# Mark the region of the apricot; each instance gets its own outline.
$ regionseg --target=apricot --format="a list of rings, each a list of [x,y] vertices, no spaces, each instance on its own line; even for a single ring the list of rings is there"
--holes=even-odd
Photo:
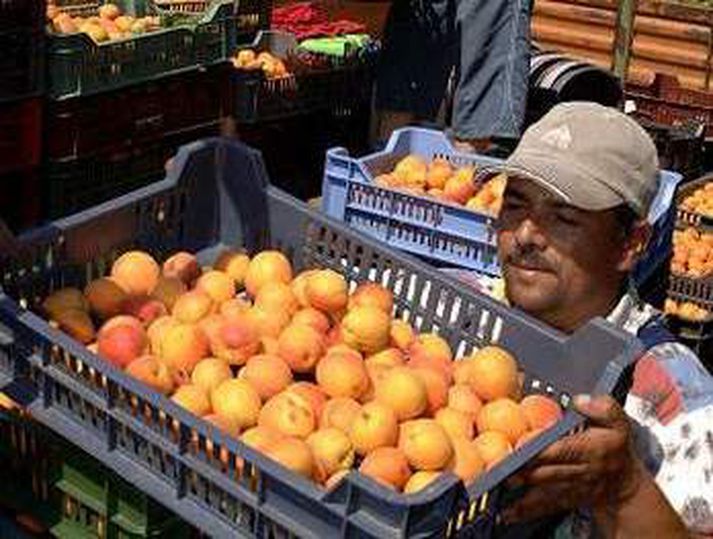
[[[339,470],[348,470],[353,466],[355,458],[355,453],[350,439],[345,433],[336,428],[327,428],[318,430],[309,435],[306,441],[312,451],[315,461],[315,477],[317,481],[323,482]]]
[[[145,331],[143,325],[140,320],[132,316],[126,315],[119,315],[113,317],[106,321],[104,323],[100,328],[98,334],[98,339],[103,334],[115,327],[126,325],[133,327],[140,332]]]
[[[244,431],[241,437],[241,441],[250,447],[259,451],[264,452],[271,445],[285,437],[283,434],[276,430],[269,427],[261,426],[256,426]]]
[[[255,306],[270,312],[279,311],[287,312],[290,317],[294,315],[299,308],[299,304],[289,285],[282,282],[270,282],[262,286],[255,299]]]
[[[277,347],[279,355],[294,372],[303,373],[312,371],[321,357],[324,355],[325,350],[323,337],[317,330],[310,326],[305,325],[291,324],[281,332]]]
[[[217,304],[227,301],[233,298],[236,292],[234,280],[228,274],[221,271],[211,270],[202,274],[196,282],[196,290],[204,292],[207,295]]]
[[[436,189],[443,190],[447,181],[453,173],[450,163],[444,159],[440,158],[435,158],[428,166],[426,178],[426,184],[429,189]]]
[[[260,396],[250,383],[240,379],[233,378],[224,380],[210,392],[210,399],[214,411],[217,415],[225,417],[229,421],[238,424],[241,430],[254,426],[257,422],[261,407]]]
[[[393,175],[397,177],[403,184],[415,187],[422,187],[426,185],[427,165],[425,161],[420,156],[414,155],[409,155],[399,161],[393,171]]]
[[[450,465],[450,470],[466,484],[470,483],[478,477],[485,469],[485,462],[478,449],[475,443],[464,438],[457,438],[452,440],[454,453],[453,459]]]
[[[170,399],[196,416],[201,417],[211,413],[211,403],[208,395],[204,389],[198,386],[191,384],[185,384],[178,387]]]
[[[120,15],[120,11],[118,7],[114,4],[110,3],[107,3],[99,7],[98,13],[100,18],[105,19],[114,20]]]
[[[204,389],[208,394],[225,380],[232,378],[232,372],[227,362],[218,358],[206,358],[199,361],[195,366],[191,374],[191,383]]]
[[[239,287],[243,286],[250,262],[250,257],[246,254],[230,250],[226,250],[219,255],[214,264],[214,269],[224,272],[232,278],[235,284]]]
[[[388,348],[368,357],[365,361],[366,368],[375,367],[384,367],[391,368],[405,365],[405,358],[402,352],[397,348]]]
[[[311,479],[314,472],[314,458],[311,450],[305,441],[299,438],[285,437],[271,444],[266,448],[265,453],[268,457],[301,476],[307,479]]]
[[[195,281],[199,278],[202,272],[197,259],[193,254],[186,252],[177,252],[166,260],[163,264],[162,269],[163,276],[170,278],[177,278],[183,282],[186,286],[192,286]]]
[[[404,422],[400,427],[398,446],[403,452],[412,468],[419,470],[433,471],[443,469],[450,461],[454,454],[453,445],[450,438],[443,427],[433,419],[417,419]]]
[[[161,359],[174,369],[180,371],[190,374],[199,361],[209,355],[209,346],[208,339],[200,328],[196,325],[180,323],[166,328],[160,343]]]
[[[348,309],[367,306],[378,308],[384,311],[386,314],[391,315],[393,308],[393,295],[391,291],[376,283],[363,283],[358,286],[349,298],[348,303]]]
[[[306,282],[304,285],[304,295],[310,306],[326,313],[334,313],[346,308],[348,301],[348,284],[342,275],[331,269],[325,269],[310,273],[306,278]]]
[[[320,270],[313,269],[303,271],[297,275],[291,284],[291,289],[300,306],[303,308],[310,308],[311,306],[306,293],[306,287],[308,278],[313,275],[319,272]]]
[[[476,194],[476,187],[474,182],[472,173],[460,173],[464,169],[460,169],[452,177],[447,180],[443,189],[445,198],[453,202],[463,205]]]
[[[160,276],[158,280],[157,284],[152,293],[152,297],[164,304],[166,308],[171,312],[178,298],[182,295],[187,292],[186,285],[179,279],[175,277]]]
[[[244,365],[250,357],[256,354],[261,346],[259,327],[250,312],[243,312],[228,318],[223,318],[220,324],[216,323],[216,332],[211,334],[211,350],[215,356],[225,360],[232,365]]]
[[[448,379],[443,373],[435,369],[424,367],[412,368],[412,371],[420,377],[426,388],[428,406],[426,411],[428,415],[433,416],[442,408],[447,405],[448,399],[449,384]]]
[[[281,282],[287,284],[292,280],[292,268],[288,259],[280,251],[262,251],[253,257],[250,261],[245,277],[245,287],[248,293],[254,298],[257,296],[260,288],[269,282]]]
[[[442,472],[438,471],[416,471],[409,479],[403,489],[404,494],[412,494],[424,489],[440,477]]]
[[[101,330],[97,341],[98,347],[98,355],[119,368],[124,368],[130,363],[145,353],[147,348],[148,342],[147,336],[144,330],[128,324],[121,324],[102,331]]]
[[[122,311],[126,314],[133,316],[141,321],[146,327],[157,319],[168,314],[168,311],[165,305],[159,301],[149,296],[131,296],[126,300],[122,306]]]
[[[470,417],[474,425],[478,415],[483,406],[482,402],[478,397],[474,390],[469,385],[459,384],[449,387],[448,400],[448,407],[466,414]]]
[[[150,295],[157,283],[161,271],[157,262],[147,253],[140,251],[129,251],[118,258],[111,267],[111,277],[125,292],[131,295]]]
[[[526,418],[518,403],[510,399],[504,398],[486,403],[480,411],[477,417],[477,424],[478,432],[495,431],[501,432],[506,435],[511,445],[515,444],[520,437],[528,430],[528,426]]]
[[[452,439],[461,438],[468,440],[472,440],[474,433],[474,428],[472,416],[454,408],[447,407],[439,409],[435,415],[435,419],[444,429]]]
[[[233,437],[238,438],[240,434],[240,428],[239,424],[225,417],[212,413],[203,417],[203,419],[218,429],[222,433]]]
[[[268,311],[259,307],[254,307],[250,309],[249,313],[257,325],[258,332],[261,338],[269,337],[277,339],[284,329],[289,325],[290,317],[288,313],[284,311]]]
[[[520,407],[524,415],[530,430],[542,430],[548,428],[562,419],[563,415],[562,409],[557,402],[550,398],[543,395],[532,394],[525,397],[520,403]]]
[[[394,447],[379,447],[370,452],[364,459],[359,467],[359,471],[366,476],[388,487],[398,490],[402,490],[410,478],[411,472],[406,458],[402,451]]]
[[[486,431],[479,434],[475,439],[473,443],[485,464],[486,469],[490,469],[513,451],[513,449],[506,435],[498,431]]]
[[[413,370],[406,367],[396,367],[387,371],[383,378],[375,387],[375,399],[389,407],[395,412],[399,421],[416,418],[425,412],[429,404],[428,399],[427,387],[422,378]]]
[[[53,318],[59,327],[59,328],[70,336],[83,344],[87,344],[93,342],[96,336],[94,325],[89,315],[86,311],[78,309],[69,309],[58,312]]]
[[[283,392],[269,399],[264,405],[259,414],[258,425],[274,429],[287,436],[305,438],[315,430],[317,422],[313,410],[307,401],[297,394],[289,392]]]
[[[220,304],[219,313],[226,318],[230,318],[234,316],[239,315],[246,312],[250,310],[251,304],[247,301],[243,299],[239,298],[233,298]]]
[[[293,382],[292,373],[288,365],[279,356],[266,354],[253,356],[249,359],[240,373],[240,378],[247,380],[257,391],[263,401],[266,401],[284,390]]]
[[[44,300],[42,306],[47,315],[52,319],[59,313],[63,311],[72,309],[88,311],[90,306],[88,302],[80,290],[73,288],[63,288],[54,291]]]
[[[324,404],[319,419],[319,427],[323,429],[332,427],[337,428],[348,434],[355,419],[361,411],[362,407],[356,400],[346,397],[339,397],[328,400]]]
[[[391,319],[389,315],[380,309],[368,306],[351,308],[342,321],[341,326],[342,338],[347,345],[359,351],[369,355],[374,354],[386,348],[389,344]]]
[[[128,296],[118,284],[109,278],[101,278],[92,281],[84,288],[84,295],[89,305],[91,312],[104,320],[120,314],[124,303]]]
[[[514,357],[503,349],[495,346],[487,346],[474,353],[469,359],[461,360],[456,367],[455,377],[456,383],[464,383],[469,384],[483,401],[488,401],[515,396],[519,390],[517,362]]]
[[[321,418],[323,409],[327,401],[327,397],[320,387],[310,382],[301,381],[299,382],[295,382],[288,386],[286,391],[294,393],[298,395],[308,402],[314,413],[317,419]]]
[[[307,325],[313,328],[325,336],[331,327],[330,319],[322,312],[316,309],[309,307],[306,308],[302,308],[295,313],[291,320],[291,324],[296,325]]]
[[[173,316],[185,323],[196,323],[216,311],[216,307],[212,299],[205,292],[198,290],[192,290],[180,296],[175,302],[172,311]]]
[[[408,322],[398,319],[394,319],[391,324],[390,333],[390,342],[391,346],[395,347],[402,351],[406,351],[415,339],[416,335],[412,327]]]
[[[449,344],[441,337],[433,333],[423,333],[418,335],[408,348],[409,364],[415,367],[424,367],[438,368],[451,379],[453,366],[453,354]]]
[[[377,448],[396,445],[399,433],[398,420],[396,414],[392,409],[377,401],[363,405],[349,427],[349,435],[357,454],[363,456]],[[327,411],[328,403],[325,412]]]
[[[175,384],[173,374],[168,366],[153,356],[149,355],[145,355],[134,360],[126,366],[125,372],[131,376],[144,383],[153,389],[165,395],[169,394],[173,391]]]
[[[369,388],[369,377],[363,361],[359,358],[349,353],[332,351],[318,362],[316,368],[316,379],[319,386],[331,397],[349,397],[357,399]]]

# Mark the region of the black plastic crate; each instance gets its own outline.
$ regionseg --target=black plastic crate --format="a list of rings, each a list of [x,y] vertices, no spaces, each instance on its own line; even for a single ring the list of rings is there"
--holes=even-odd
[[[623,399],[629,368],[642,351],[637,340],[597,318],[568,337],[471,289],[431,267],[345,227],[268,184],[260,154],[238,143],[214,138],[185,146],[176,156],[165,180],[19,237],[14,254],[0,252],[0,273],[4,276],[0,307],[0,388],[23,402],[37,419],[108,466],[132,484],[213,537],[426,537],[460,534],[473,537],[490,534],[499,505],[502,482],[550,443],[583,425],[583,418],[569,407],[573,394],[611,392]],[[278,248],[290,257],[296,270],[315,266],[333,268],[351,282],[378,281],[394,292],[396,316],[412,323],[420,331],[435,331],[447,339],[458,358],[485,344],[497,344],[516,354],[525,373],[524,391],[549,393],[567,408],[562,420],[466,487],[453,475],[445,474],[427,490],[411,495],[401,495],[353,471],[330,492],[290,472],[98,358],[81,345],[37,316],[32,309],[55,287],[85,284],[127,247],[146,249],[159,259],[178,249],[197,252],[200,262],[208,262],[225,247],[242,245],[250,251],[269,247]]]
[[[637,113],[635,116],[637,120],[652,138],[657,149],[661,169],[679,172],[687,180],[695,178],[703,172],[703,164],[704,144],[706,128],[705,124],[701,122],[691,121],[681,124],[672,125],[655,122]]]
[[[38,95],[44,89],[44,26],[46,5],[44,0],[1,0],[0,5],[0,58],[0,103]]]
[[[30,97],[8,102],[0,102],[0,174],[39,166],[41,158],[43,100],[39,97]]]
[[[0,174],[0,217],[12,232],[18,233],[38,225],[41,219],[41,170],[39,166],[23,168]]]

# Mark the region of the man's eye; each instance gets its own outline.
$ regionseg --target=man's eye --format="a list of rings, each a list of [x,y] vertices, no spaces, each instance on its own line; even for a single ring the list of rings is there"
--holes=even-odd
[[[570,215],[563,213],[559,213],[559,212],[555,214],[558,221],[568,226],[576,226],[579,224],[577,220]]]

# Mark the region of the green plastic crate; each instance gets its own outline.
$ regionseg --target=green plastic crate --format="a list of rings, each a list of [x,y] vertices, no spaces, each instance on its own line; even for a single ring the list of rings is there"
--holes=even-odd
[[[167,27],[131,38],[106,42],[98,44],[83,32],[63,35],[49,31],[47,42],[48,93],[51,98],[58,99],[82,96],[119,88],[215,64],[229,59],[235,45],[236,35],[236,12],[233,0],[214,0],[203,14],[161,14],[150,0],[114,0],[122,12],[134,16],[160,16]],[[96,15],[98,8],[106,1],[78,3],[74,0],[58,0],[57,7],[73,16],[85,16]]]

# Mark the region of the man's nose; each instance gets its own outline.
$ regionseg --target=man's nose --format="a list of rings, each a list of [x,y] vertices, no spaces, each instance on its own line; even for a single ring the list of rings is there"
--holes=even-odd
[[[545,235],[538,224],[531,217],[527,217],[519,223],[515,231],[515,239],[518,245],[522,247],[531,246],[542,250],[546,245]]]

